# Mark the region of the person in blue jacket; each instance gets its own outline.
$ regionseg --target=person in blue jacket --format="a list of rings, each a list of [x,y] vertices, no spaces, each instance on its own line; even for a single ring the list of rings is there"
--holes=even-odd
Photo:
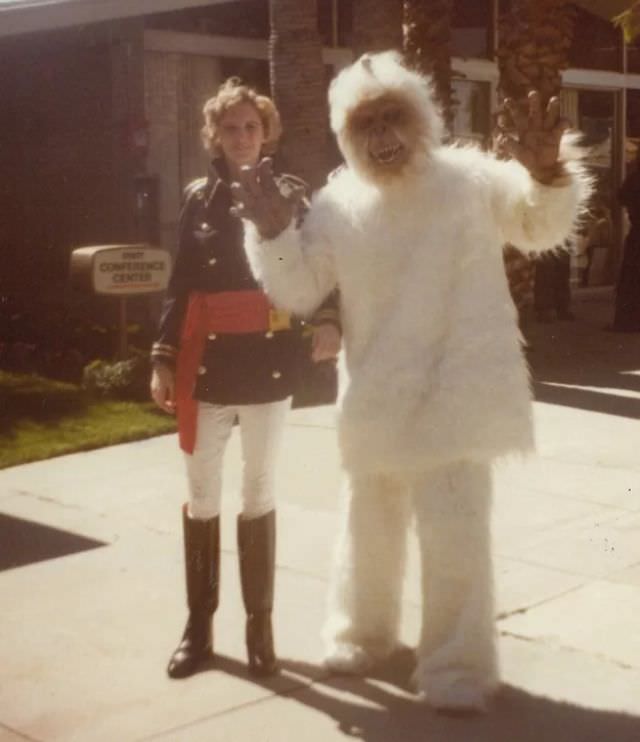
[[[159,333],[151,351],[152,362],[151,395],[163,410],[177,414],[180,446],[185,453],[190,499],[182,509],[189,616],[183,636],[168,665],[168,674],[175,679],[193,674],[213,652],[212,617],[218,605],[222,457],[235,421],[239,423],[243,454],[242,511],[238,518],[237,532],[242,593],[247,615],[246,635],[249,669],[253,674],[268,675],[277,671],[271,624],[274,586],[275,540],[274,464],[282,439],[286,415],[299,379],[305,347],[301,320],[274,306],[254,279],[243,249],[243,223],[231,214],[230,182],[237,180],[242,166],[254,166],[264,154],[272,152],[282,131],[278,113],[273,101],[231,77],[204,106],[203,139],[212,159],[208,175],[187,187],[179,223],[177,254],[161,316]],[[317,362],[334,360],[340,347],[340,328],[336,296],[329,297],[308,322],[313,327],[312,358]],[[276,179],[281,192],[298,193],[305,183],[288,174]]]

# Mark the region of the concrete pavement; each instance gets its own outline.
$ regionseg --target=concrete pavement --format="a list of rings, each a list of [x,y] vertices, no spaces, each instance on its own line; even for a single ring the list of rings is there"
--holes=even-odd
[[[246,672],[235,540],[235,517],[241,465],[238,438],[233,437],[225,466],[221,605],[215,620],[216,664],[188,680],[169,681],[164,666],[182,631],[185,613],[179,507],[186,495],[182,464],[174,435],[0,470],[0,741],[83,741],[174,740],[178,742],[306,742],[359,739],[369,742],[589,742],[640,741],[640,337],[604,333],[610,293],[595,291],[575,300],[576,322],[534,327],[530,357],[536,375],[538,454],[527,461],[508,461],[497,467],[494,539],[500,645],[505,685],[488,717],[466,719],[438,716],[416,702],[407,687],[412,653],[403,651],[374,676],[363,679],[330,678],[322,667],[320,635],[333,538],[338,520],[339,469],[331,408],[292,413],[279,470],[279,531],[275,633],[284,672],[275,679],[256,683]],[[401,635],[409,647],[415,643],[419,627],[417,544],[412,541]]]

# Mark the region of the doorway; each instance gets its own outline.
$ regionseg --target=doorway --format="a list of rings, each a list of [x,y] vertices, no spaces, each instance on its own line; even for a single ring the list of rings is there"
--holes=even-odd
[[[572,247],[572,278],[575,286],[606,286],[614,283],[620,258],[621,244],[619,224],[620,212],[616,196],[619,183],[620,160],[616,90],[585,88],[566,88],[561,91],[562,113],[582,135],[581,144],[587,151],[585,163],[594,180],[594,190],[586,217]]]

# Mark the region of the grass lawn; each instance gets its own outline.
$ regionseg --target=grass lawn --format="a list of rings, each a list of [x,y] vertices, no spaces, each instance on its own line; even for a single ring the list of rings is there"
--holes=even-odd
[[[0,372],[0,468],[7,467],[60,455],[154,436],[175,431],[175,419],[157,410],[152,403],[131,402],[89,398],[80,387],[33,376]]]

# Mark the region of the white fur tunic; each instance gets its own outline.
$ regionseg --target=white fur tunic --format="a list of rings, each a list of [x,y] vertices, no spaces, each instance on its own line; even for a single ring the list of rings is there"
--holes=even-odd
[[[562,186],[541,187],[518,162],[503,162],[474,149],[440,147],[393,186],[382,189],[362,180],[353,170],[343,169],[318,192],[300,230],[291,225],[275,240],[261,241],[252,225],[247,225],[246,249],[255,274],[275,302],[303,316],[312,312],[331,289],[339,286],[348,379],[343,383],[339,408],[339,436],[344,465],[353,472],[417,472],[461,460],[488,460],[511,451],[525,451],[533,446],[533,435],[528,371],[521,350],[516,314],[509,292],[502,259],[502,246],[509,241],[525,251],[549,249],[559,244],[569,232],[587,187],[577,165]]]

